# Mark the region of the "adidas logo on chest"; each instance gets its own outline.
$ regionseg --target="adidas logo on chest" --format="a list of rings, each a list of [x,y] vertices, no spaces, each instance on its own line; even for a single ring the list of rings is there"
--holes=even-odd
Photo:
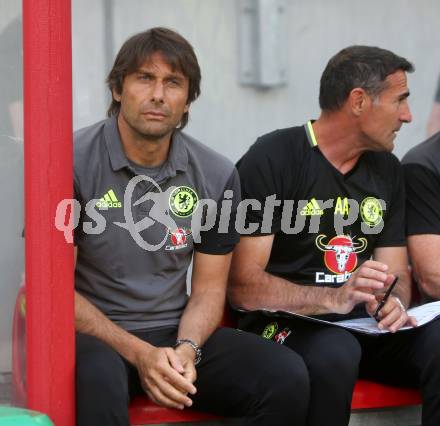
[[[306,206],[304,206],[300,213],[301,216],[320,216],[324,214],[324,211],[323,211],[315,198],[312,198],[308,203]]]
[[[111,189],[110,188],[96,204],[97,209],[119,208],[123,207],[121,202],[120,202],[116,196],[115,192]]]

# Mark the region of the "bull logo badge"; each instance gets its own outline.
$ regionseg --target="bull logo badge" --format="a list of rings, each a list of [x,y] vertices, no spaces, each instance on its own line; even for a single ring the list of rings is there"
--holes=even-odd
[[[367,241],[364,237],[357,238],[357,243],[352,240],[351,236],[344,235],[334,236],[326,245],[323,241],[327,236],[322,234],[317,236],[315,242],[317,247],[324,252],[324,261],[327,269],[336,274],[342,274],[346,272],[351,272],[357,267],[357,254],[363,252],[367,246]]]

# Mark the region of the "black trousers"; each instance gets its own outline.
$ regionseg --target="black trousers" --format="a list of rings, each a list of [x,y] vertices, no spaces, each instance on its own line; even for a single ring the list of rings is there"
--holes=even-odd
[[[243,417],[243,424],[259,426],[306,425],[309,397],[309,378],[306,366],[300,356],[287,348],[261,338],[253,334],[226,328],[216,330],[203,347],[203,357],[197,368],[197,394],[193,396],[193,408],[231,417]],[[131,397],[142,392],[136,370],[112,349],[94,337],[77,333],[76,352],[77,357],[76,372],[77,424],[81,426],[115,425],[129,425],[127,406]],[[166,328],[148,332],[132,333],[158,347],[172,346],[176,339],[177,328]]]
[[[334,326],[329,326],[300,319],[269,318],[259,314],[250,314],[240,320],[240,327],[273,339],[277,335],[271,336],[270,330],[285,330],[284,335],[288,335],[283,344],[301,356],[308,368],[310,387],[309,409],[307,421],[307,426],[343,426],[348,424],[353,387],[358,377],[394,385],[420,387],[423,399],[422,426],[440,426],[440,320],[434,321],[422,327],[393,334],[369,335],[354,332]]]

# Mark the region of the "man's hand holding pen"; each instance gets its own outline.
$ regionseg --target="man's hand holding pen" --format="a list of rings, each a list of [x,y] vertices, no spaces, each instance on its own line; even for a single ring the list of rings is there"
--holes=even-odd
[[[377,294],[375,301],[366,304],[367,312],[378,321],[378,328],[385,330],[386,329],[393,333],[398,331],[401,327],[408,326],[416,326],[417,324],[416,319],[408,315],[405,307],[399,298],[391,293],[391,291],[384,294]],[[395,285],[396,278],[394,275],[388,274],[384,285],[391,290],[390,286]]]

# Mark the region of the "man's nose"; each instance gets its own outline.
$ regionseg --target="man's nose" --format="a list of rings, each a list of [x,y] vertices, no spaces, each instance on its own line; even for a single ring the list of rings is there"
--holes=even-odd
[[[412,114],[409,107],[408,103],[405,103],[402,107],[401,115],[400,116],[400,120],[405,123],[410,123],[412,120]]]
[[[154,102],[163,102],[164,96],[164,87],[163,82],[159,81],[156,81],[153,87],[152,94],[151,93],[152,99],[150,99]]]

